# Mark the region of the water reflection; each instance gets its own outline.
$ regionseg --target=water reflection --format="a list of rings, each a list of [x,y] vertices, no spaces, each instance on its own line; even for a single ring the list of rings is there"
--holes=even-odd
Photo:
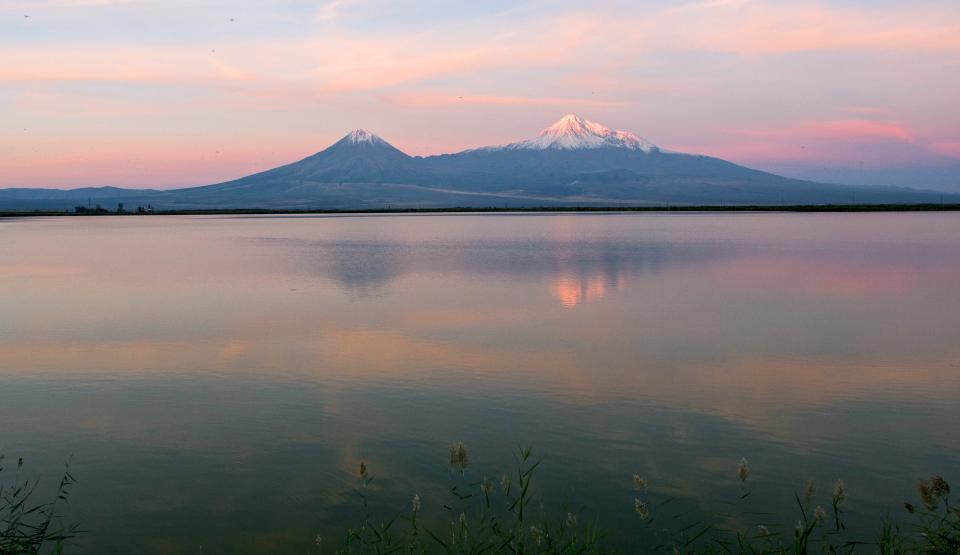
[[[561,242],[473,240],[454,243],[440,241],[413,242],[402,240],[353,242],[260,237],[241,239],[245,243],[258,245],[283,254],[276,262],[286,271],[297,272],[331,281],[354,297],[378,296],[385,294],[394,283],[411,276],[437,275],[473,282],[477,280],[543,282],[546,289],[565,307],[569,308],[588,301],[603,298],[607,292],[619,290],[632,280],[724,260],[735,256],[742,248],[734,246],[649,244],[626,240]]]
[[[545,286],[563,307],[571,307],[621,289],[646,277],[707,271],[723,282],[722,287],[755,287],[767,290],[779,288],[792,294],[873,296],[907,292],[916,277],[941,280],[953,278],[957,246],[937,240],[931,243],[868,241],[864,243],[837,241],[826,248],[819,242],[827,239],[823,234],[815,241],[786,239],[782,244],[761,233],[744,241],[725,241],[714,237],[666,236],[651,238],[620,233],[600,239],[589,233],[575,240],[542,236],[522,239],[472,236],[452,241],[420,233],[404,234],[410,229],[403,229],[395,237],[357,240],[265,236],[236,238],[240,243],[266,246],[275,255],[271,263],[282,268],[281,272],[295,272],[330,280],[354,296],[375,296],[384,294],[393,283],[408,276],[441,275],[463,280],[543,280]]]
[[[570,276],[564,276],[553,282],[550,287],[552,295],[557,298],[565,308],[573,308],[583,303],[603,298],[607,290],[607,281],[602,277],[590,278],[586,280]],[[612,284],[615,288],[619,286],[619,279]]]
[[[27,220],[0,229],[0,416],[6,424],[0,444],[54,471],[69,454],[82,481],[74,501],[93,533],[78,552],[183,552],[202,542],[210,551],[302,551],[318,532],[333,538],[351,515],[348,489],[359,457],[374,464],[383,497],[406,506],[411,490],[435,502],[446,485],[431,482],[449,441],[462,439],[474,447],[477,467],[498,468],[515,444],[533,442],[549,462],[543,480],[557,492],[601,508],[612,526],[630,517],[629,475],[639,470],[652,479],[654,495],[674,495],[690,507],[707,509],[741,456],[748,455],[769,487],[786,492],[812,474],[826,482],[843,473],[864,514],[887,507],[886,493],[929,473],[958,471],[960,352],[955,333],[960,327],[960,222],[950,214],[772,215],[445,216],[360,218],[111,218]],[[587,482],[591,491],[570,489]]]

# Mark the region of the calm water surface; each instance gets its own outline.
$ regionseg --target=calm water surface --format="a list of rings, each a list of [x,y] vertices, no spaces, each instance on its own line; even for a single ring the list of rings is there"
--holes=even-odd
[[[647,476],[653,503],[675,497],[671,511],[713,515],[738,495],[737,462],[749,458],[757,502],[771,525],[795,523],[792,493],[814,477],[825,493],[838,476],[848,485],[852,526],[869,530],[886,513],[896,514],[918,478],[936,472],[960,481],[960,215],[949,213],[924,214],[433,215],[322,217],[117,217],[4,220],[0,231],[0,452],[27,461],[22,473],[52,482],[68,458],[78,479],[69,512],[90,532],[73,546],[73,553],[192,553],[305,552],[319,533],[332,548],[360,516],[352,490],[361,458],[375,475],[374,505],[405,510],[413,493],[421,493],[426,519],[438,518],[451,477],[445,460],[448,444],[462,439],[470,450],[472,474],[499,477],[517,445],[532,446],[545,460],[538,482],[551,507],[569,503],[599,517],[614,544],[628,547],[644,540],[632,509],[631,473]]]

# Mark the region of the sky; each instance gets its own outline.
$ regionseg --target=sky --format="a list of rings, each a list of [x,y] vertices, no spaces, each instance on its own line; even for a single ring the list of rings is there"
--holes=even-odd
[[[436,154],[526,139],[568,113],[637,134],[666,149],[717,156],[749,166],[798,177],[873,184],[918,186],[960,191],[960,3],[956,0],[812,0],[540,1],[232,0],[0,0],[0,187],[50,187],[113,186],[169,188],[220,182],[300,159],[329,145],[354,128],[369,129],[411,155]]]

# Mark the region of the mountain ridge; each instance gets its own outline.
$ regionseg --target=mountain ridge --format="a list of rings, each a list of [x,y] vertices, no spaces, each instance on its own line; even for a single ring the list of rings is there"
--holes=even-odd
[[[422,157],[408,155],[379,136],[365,129],[352,130],[332,145],[300,160],[236,179],[210,185],[162,191],[152,190],[87,188],[82,191],[23,189],[0,190],[0,209],[68,209],[93,197],[103,203],[149,204],[160,209],[218,208],[339,209],[382,207],[522,206],[583,204],[592,205],[830,204],[940,202],[945,196],[938,192],[857,187],[792,179],[746,167],[715,157],[667,151],[629,131],[615,130],[570,113],[531,138],[503,145]],[[960,201],[960,195],[947,195],[952,202]]]

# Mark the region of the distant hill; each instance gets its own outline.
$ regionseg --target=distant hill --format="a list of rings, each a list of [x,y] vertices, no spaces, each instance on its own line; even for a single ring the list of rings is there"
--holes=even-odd
[[[717,158],[666,151],[630,132],[614,130],[569,114],[534,137],[510,144],[436,156],[411,157],[370,132],[356,129],[328,148],[303,160],[225,183],[167,191],[124,189],[110,187],[69,190],[41,189],[0,189],[0,210],[71,209],[77,205],[100,204],[109,209],[123,202],[128,209],[147,204],[157,209],[226,208],[331,209],[475,206],[646,205],[923,203],[960,202],[960,196],[912,189],[838,185],[791,179],[744,167]]]

